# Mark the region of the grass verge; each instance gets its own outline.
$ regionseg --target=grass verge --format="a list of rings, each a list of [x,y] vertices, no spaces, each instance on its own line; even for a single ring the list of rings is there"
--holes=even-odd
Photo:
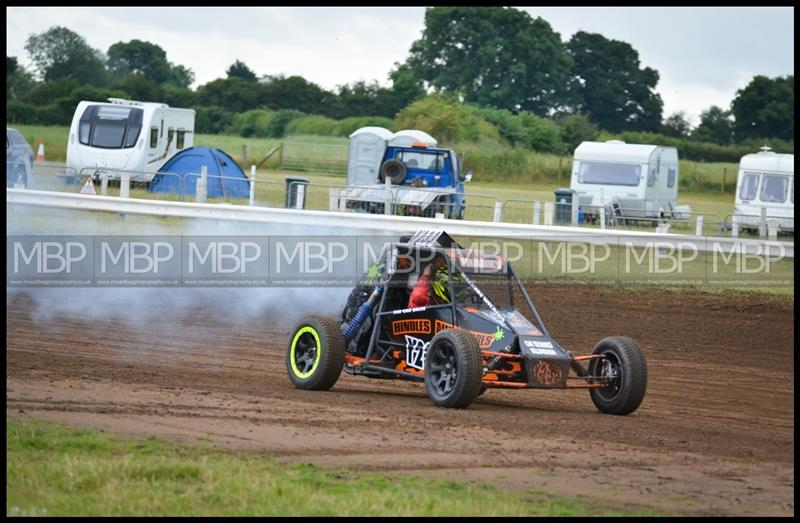
[[[322,468],[310,464],[282,465],[269,456],[251,453],[233,453],[195,445],[169,443],[152,438],[140,439],[113,437],[101,431],[70,429],[38,421],[7,419],[7,515],[425,515],[653,515],[651,510],[635,512],[601,507],[579,499],[556,498],[534,491],[512,493],[487,485],[450,480],[404,476],[392,477],[380,474]]]

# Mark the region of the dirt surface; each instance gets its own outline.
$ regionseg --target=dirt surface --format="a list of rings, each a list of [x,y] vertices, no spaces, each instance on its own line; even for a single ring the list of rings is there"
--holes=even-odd
[[[713,295],[696,292],[646,291],[546,285],[530,289],[553,336],[575,354],[587,354],[600,338],[618,333],[636,338],[645,350],[649,374],[648,394],[638,412],[626,417],[603,415],[594,408],[587,391],[490,390],[465,411],[436,408],[427,397],[423,384],[343,376],[330,392],[297,391],[290,383],[283,364],[289,326],[271,324],[267,318],[263,326],[234,325],[209,307],[179,314],[171,310],[144,325],[132,326],[117,320],[58,316],[45,322],[32,311],[52,305],[25,293],[7,297],[7,416],[32,417],[77,426],[101,427],[120,434],[151,435],[185,441],[207,440],[222,447],[275,454],[280,459],[397,473],[429,474],[492,482],[510,489],[537,489],[556,495],[579,496],[617,507],[653,507],[669,513],[715,515],[794,515],[794,345],[793,302],[766,300],[755,295]]]

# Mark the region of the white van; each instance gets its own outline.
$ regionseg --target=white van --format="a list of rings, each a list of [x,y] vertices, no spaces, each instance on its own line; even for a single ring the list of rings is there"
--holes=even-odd
[[[630,144],[616,140],[604,142],[583,141],[575,150],[570,187],[575,193],[583,213],[595,217],[601,207],[614,210],[614,214],[631,218],[685,218],[678,211],[689,212],[688,206],[677,206],[679,171],[678,155],[676,148],[642,144]]]
[[[193,146],[195,111],[191,109],[171,108],[165,104],[109,98],[108,102],[81,101],[76,108],[70,129],[67,151],[67,166],[74,169],[76,173],[91,174],[96,177],[105,172],[110,179],[118,179],[121,171],[130,171],[131,180],[149,182],[164,163],[180,150]]]
[[[761,152],[743,156],[740,161],[737,183],[734,214],[743,229],[757,229],[761,219],[762,208],[766,210],[766,220],[777,219],[779,230],[793,232],[794,218],[794,183],[793,154],[777,154],[765,146],[761,148]]]

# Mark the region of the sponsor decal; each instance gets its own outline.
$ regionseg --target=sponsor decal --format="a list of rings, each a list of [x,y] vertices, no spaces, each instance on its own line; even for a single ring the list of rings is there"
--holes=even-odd
[[[408,319],[404,320],[399,320],[392,322],[392,333],[394,336],[398,336],[406,334],[431,334],[431,323],[429,319]]]
[[[530,353],[534,355],[542,355],[557,356],[556,350],[554,350],[552,342],[546,341],[524,340],[523,344]]]
[[[395,315],[407,313],[418,312],[426,310],[426,306],[421,307],[411,308],[395,310],[391,313]]]
[[[553,345],[550,341],[546,341],[524,340],[524,346],[531,348],[548,348],[552,349]]]
[[[489,348],[495,340],[496,334],[473,331],[468,331],[478,342],[480,348],[483,349]],[[439,332],[442,330],[450,328],[456,328],[456,325],[436,319],[434,325],[434,334]]]
[[[405,335],[406,345],[406,363],[409,367],[424,371],[424,363],[430,343],[419,338],[407,335]]]
[[[560,382],[562,376],[560,367],[555,363],[548,361],[541,361],[534,366],[534,375],[537,382],[546,385],[551,385]]]
[[[526,318],[517,311],[510,312],[506,312],[504,316],[508,323],[515,328],[519,334],[538,336],[542,336],[541,331],[537,328]]]

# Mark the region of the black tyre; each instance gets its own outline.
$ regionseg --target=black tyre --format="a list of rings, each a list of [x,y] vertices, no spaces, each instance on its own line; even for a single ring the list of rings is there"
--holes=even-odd
[[[430,343],[424,365],[424,379],[428,395],[436,405],[449,408],[467,408],[480,393],[483,372],[481,352],[476,339],[463,329],[445,329],[436,334]]]
[[[286,354],[286,366],[290,379],[297,388],[308,390],[328,390],[335,384],[339,377],[344,363],[345,349],[344,337],[338,324],[335,320],[320,316],[310,316],[300,321],[294,328],[290,336]]]
[[[392,159],[385,161],[381,167],[381,184],[386,178],[390,179],[391,183],[395,185],[400,185],[406,180],[407,170],[405,164],[397,160]]]
[[[627,337],[616,336],[606,338],[600,341],[593,350],[593,354],[604,355],[602,359],[590,360],[588,374],[594,376],[612,376],[613,378],[605,388],[590,389],[590,395],[598,410],[604,413],[618,415],[626,415],[635,411],[643,401],[646,392],[647,382],[647,371],[645,359],[641,349],[636,341]]]

